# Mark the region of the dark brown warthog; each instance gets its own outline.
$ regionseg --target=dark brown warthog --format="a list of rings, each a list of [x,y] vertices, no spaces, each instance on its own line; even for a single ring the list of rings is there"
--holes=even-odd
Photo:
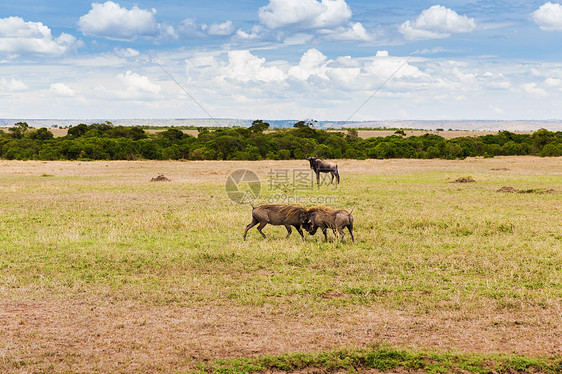
[[[260,205],[262,206],[253,207],[252,214],[252,222],[246,226],[244,234],[244,241],[246,237],[247,231],[259,223],[257,229],[264,238],[267,236],[261,231],[267,224],[276,225],[284,225],[288,231],[287,238],[291,235],[292,231],[291,226],[295,227],[304,240],[304,236],[301,227],[304,223],[307,217],[307,212],[305,208],[299,206],[287,205]]]
[[[343,210],[336,210],[326,207],[319,206],[310,208],[307,212],[308,218],[303,226],[311,235],[315,234],[318,228],[321,228],[327,242],[327,229],[331,228],[337,240],[336,229],[340,236],[340,241],[342,241],[345,234],[343,230],[346,226],[354,243],[353,226],[353,218],[350,212]]]

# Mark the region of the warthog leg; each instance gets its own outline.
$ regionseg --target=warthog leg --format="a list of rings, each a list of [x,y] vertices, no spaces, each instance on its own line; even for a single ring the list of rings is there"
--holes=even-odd
[[[343,231],[343,227],[338,227],[339,238],[340,242],[344,242],[343,241],[345,235],[345,232]]]
[[[353,242],[354,242],[353,228],[353,224],[352,223],[347,226],[347,227],[349,231]]]
[[[300,226],[294,225],[294,226],[297,230],[303,239],[304,240],[305,238],[302,230]]]
[[[259,223],[259,221],[254,217],[253,216],[252,222],[246,226],[245,231],[243,237],[245,241],[246,237],[246,236],[249,229],[250,229]]]
[[[291,226],[286,224],[287,225],[284,225],[286,228],[288,232],[287,236],[285,237],[287,238],[291,235],[292,231]]]
[[[328,241],[327,232],[327,228],[325,227],[321,227],[321,229],[324,235],[326,243]]]
[[[262,229],[268,224],[265,222],[261,222],[258,227],[257,229],[265,240],[266,236],[262,231]]]
[[[298,232],[304,240],[304,235],[302,229],[297,225],[293,225],[297,230]],[[287,236],[285,237],[287,238],[291,235],[292,231],[291,225],[287,225],[289,224],[283,226],[287,227],[286,228],[288,232]]]

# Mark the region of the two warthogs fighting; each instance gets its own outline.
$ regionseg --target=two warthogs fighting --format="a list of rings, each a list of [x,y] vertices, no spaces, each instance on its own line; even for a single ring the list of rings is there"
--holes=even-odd
[[[245,239],[249,229],[259,224],[257,229],[264,239],[266,236],[262,230],[267,224],[285,226],[288,232],[287,237],[292,233],[292,226],[296,228],[300,235],[304,240],[303,227],[309,234],[314,235],[317,231],[319,227],[322,231],[327,242],[327,234],[327,230],[331,229],[336,237],[339,235],[340,240],[343,240],[345,234],[343,229],[347,228],[353,241],[354,241],[353,228],[353,218],[350,212],[343,210],[335,210],[327,207],[319,206],[306,209],[303,207],[291,205],[261,205],[253,208],[252,213],[252,222],[246,226],[243,237]]]

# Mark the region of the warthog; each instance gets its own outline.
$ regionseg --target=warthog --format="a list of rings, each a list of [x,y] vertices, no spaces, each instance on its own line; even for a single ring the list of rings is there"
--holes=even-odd
[[[322,206],[316,206],[318,207],[313,207],[307,210],[307,220],[303,226],[311,235],[315,234],[318,228],[321,228],[327,242],[328,239],[327,234],[327,228],[333,229],[332,230],[337,239],[336,229],[340,236],[340,241],[342,241],[345,234],[343,230],[346,226],[354,243],[353,226],[353,218],[350,211],[349,213],[345,210],[336,210]]]
[[[305,208],[299,206],[287,205],[260,205],[262,206],[253,207],[252,214],[252,222],[246,226],[245,231],[243,236],[245,241],[247,231],[259,223],[257,229],[264,239],[267,236],[261,231],[267,224],[276,225],[284,225],[288,231],[287,238],[291,235],[292,231],[291,226],[295,227],[304,240],[304,235],[301,227],[304,223],[307,217],[307,212]]]
[[[337,164],[330,162],[324,161],[316,157],[307,157],[306,160],[308,160],[310,164],[310,168],[316,173],[317,185],[319,185],[320,173],[330,173],[332,178],[330,183],[333,183],[335,177],[338,184],[339,184],[340,180]]]

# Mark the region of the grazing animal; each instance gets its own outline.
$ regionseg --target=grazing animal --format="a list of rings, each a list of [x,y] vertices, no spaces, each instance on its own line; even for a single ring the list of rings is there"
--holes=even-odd
[[[335,182],[333,181],[335,176],[338,185],[340,181],[340,178],[337,164],[330,162],[324,161],[316,157],[307,157],[306,160],[308,160],[310,164],[310,168],[315,172],[317,181],[317,185],[319,185],[320,173],[331,173],[331,183]]]
[[[350,211],[349,213],[345,210],[336,210],[322,206],[309,208],[307,211],[308,218],[303,226],[311,235],[315,234],[319,227],[322,231],[326,241],[328,240],[327,233],[327,228],[331,228],[337,240],[336,229],[342,242],[345,235],[343,229],[347,228],[351,236],[353,243],[354,241],[353,228],[353,218]]]
[[[260,205],[262,206],[252,207],[252,222],[246,226],[245,231],[243,236],[245,241],[248,230],[259,223],[257,229],[264,239],[267,236],[261,231],[267,224],[276,225],[284,225],[288,232],[286,239],[291,235],[292,231],[291,225],[295,227],[304,240],[304,235],[301,227],[305,222],[307,218],[307,210],[303,207],[291,205]]]

